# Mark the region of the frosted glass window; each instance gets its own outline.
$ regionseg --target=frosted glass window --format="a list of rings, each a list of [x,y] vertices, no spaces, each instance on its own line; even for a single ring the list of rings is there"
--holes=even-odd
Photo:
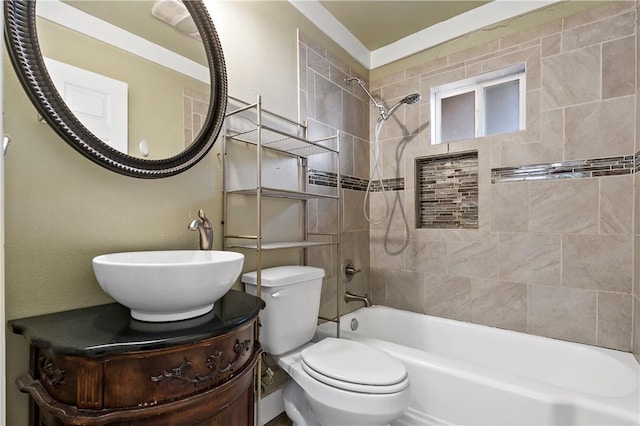
[[[441,100],[441,142],[447,142],[475,137],[475,92],[465,93],[445,98]]]
[[[491,135],[516,131],[519,130],[519,80],[514,80],[491,86],[484,87],[484,92],[483,96],[484,102],[484,135]]]
[[[524,130],[526,126],[526,77],[525,64],[521,63],[483,74],[444,84],[431,89],[431,144],[454,142],[460,140]]]

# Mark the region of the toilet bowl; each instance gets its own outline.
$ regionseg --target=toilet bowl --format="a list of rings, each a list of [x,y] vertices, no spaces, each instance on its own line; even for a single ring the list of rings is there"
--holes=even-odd
[[[410,399],[410,381],[403,364],[382,351],[359,342],[344,339],[328,338],[316,343],[310,343],[315,331],[320,300],[320,293],[324,271],[318,268],[299,266],[284,266],[262,270],[262,296],[267,306],[261,314],[263,346],[291,378],[283,390],[284,409],[295,426],[331,426],[336,425],[363,426],[385,425],[401,415],[408,406]],[[248,293],[256,294],[256,272],[243,274],[242,280]]]
[[[318,425],[370,425],[385,425],[401,415],[408,405],[410,397],[409,378],[402,364],[383,352],[358,342],[332,338],[327,338],[319,342],[276,358],[280,366],[290,375],[293,380],[284,391],[285,409],[288,401],[296,401],[299,393],[304,395],[309,410],[298,409],[299,413],[286,412],[295,424],[305,425],[312,424],[316,421]]]

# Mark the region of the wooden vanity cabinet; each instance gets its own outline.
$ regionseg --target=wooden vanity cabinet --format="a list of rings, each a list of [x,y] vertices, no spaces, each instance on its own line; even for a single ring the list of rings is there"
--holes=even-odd
[[[30,394],[30,424],[39,426],[68,425],[151,425],[156,426],[195,425],[246,426],[254,423],[254,371],[262,350],[257,340],[258,314],[263,302],[245,293],[231,291],[209,317],[174,323],[158,324],[140,323],[128,318],[128,309],[115,304],[11,321],[14,332],[25,335],[31,342],[30,371],[16,381],[20,390]],[[65,336],[65,329],[73,323],[79,341],[71,344],[74,337]],[[91,327],[101,324],[102,330],[91,338]],[[238,315],[238,302],[247,308]],[[90,319],[83,328],[77,321]],[[101,323],[107,318],[113,321],[108,324]],[[40,334],[49,330],[49,337]]]

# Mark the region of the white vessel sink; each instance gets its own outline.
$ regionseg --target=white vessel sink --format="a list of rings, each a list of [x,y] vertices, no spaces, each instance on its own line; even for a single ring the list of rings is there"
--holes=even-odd
[[[226,294],[240,274],[244,260],[244,254],[227,251],[184,250],[186,251],[161,251],[129,252],[108,254],[95,257],[92,262],[97,281],[105,292],[118,302],[131,309],[131,316],[137,320],[153,322],[176,321],[200,316],[212,310],[215,302]]]

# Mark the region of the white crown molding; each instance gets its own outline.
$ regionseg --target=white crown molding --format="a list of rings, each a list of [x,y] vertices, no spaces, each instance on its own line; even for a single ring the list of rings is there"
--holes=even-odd
[[[40,17],[106,43],[175,71],[209,84],[209,71],[207,67],[154,43],[70,6],[58,0],[40,1],[35,13]]]
[[[371,52],[341,23],[323,6],[316,0],[289,0],[289,3],[345,50],[358,62],[366,68],[371,70]]]
[[[361,64],[371,70],[409,56],[493,24],[522,15],[564,0],[496,0],[444,21],[375,50],[370,52],[347,29],[316,0],[288,0],[291,4],[308,18],[314,24],[343,48]]]

